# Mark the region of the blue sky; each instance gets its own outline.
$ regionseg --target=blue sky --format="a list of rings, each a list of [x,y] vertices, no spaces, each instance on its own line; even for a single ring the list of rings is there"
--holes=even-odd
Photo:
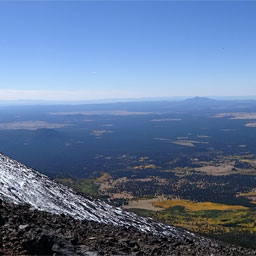
[[[15,1],[0,2],[0,99],[25,99],[78,100],[88,99],[184,96],[245,96],[256,95],[256,2],[234,1],[221,2],[217,1],[102,1],[40,1]]]

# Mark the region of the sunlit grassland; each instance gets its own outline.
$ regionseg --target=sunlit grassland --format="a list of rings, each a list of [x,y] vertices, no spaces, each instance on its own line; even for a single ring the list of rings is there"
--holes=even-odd
[[[165,209],[164,211],[158,212],[156,217],[178,226],[181,226],[194,231],[199,232],[207,233],[213,231],[217,232],[222,232],[239,231],[243,231],[256,232],[256,209],[237,205],[232,205],[218,204],[210,202],[194,202],[186,200],[167,200],[165,201],[156,201],[152,203],[155,207],[161,207]]]
[[[164,201],[156,201],[152,202],[152,205],[156,207],[159,207],[167,209],[168,208],[177,206],[181,206],[190,211],[213,210],[221,210],[219,211],[228,210],[243,210],[247,209],[247,207],[236,205],[230,205],[220,204],[209,202],[195,202],[187,200],[166,200]]]
[[[129,209],[140,215],[154,218],[158,220],[163,221],[168,224],[184,228],[191,231],[208,236],[226,241],[226,242],[239,244],[244,246],[255,247],[256,245],[256,208],[250,208],[234,205],[236,206],[205,202],[199,203],[186,200],[168,200],[164,201],[156,201],[152,203],[155,207],[161,207],[165,210],[157,212],[143,209]]]

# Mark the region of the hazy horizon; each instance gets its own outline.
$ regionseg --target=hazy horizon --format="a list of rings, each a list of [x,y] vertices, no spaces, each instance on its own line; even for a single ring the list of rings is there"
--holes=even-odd
[[[212,96],[190,96],[156,97],[152,97],[130,98],[119,98],[101,99],[79,100],[52,100],[28,99],[6,100],[0,100],[0,106],[21,106],[32,105],[30,106],[37,105],[64,105],[62,104],[71,105],[94,104],[109,104],[116,103],[149,102],[157,102],[166,101],[173,102],[184,101],[190,99],[205,99],[221,101],[237,101],[241,100],[248,101],[252,100],[255,101],[256,99],[256,95],[254,96],[243,96],[245,97],[237,96],[220,96],[216,97]]]

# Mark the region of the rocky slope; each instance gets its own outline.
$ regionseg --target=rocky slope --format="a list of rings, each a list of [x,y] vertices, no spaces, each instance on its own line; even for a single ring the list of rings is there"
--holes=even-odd
[[[32,206],[36,209],[56,214],[67,214],[77,219],[82,220],[84,219],[106,224],[111,224],[121,226],[127,226],[134,227],[142,231],[171,236],[185,236],[193,238],[195,236],[191,233],[186,231],[181,232],[176,228],[152,221],[151,219],[139,217],[135,214],[124,211],[119,208],[113,207],[100,200],[95,200],[78,195],[69,188],[53,181],[36,171],[24,165],[1,154],[0,155],[0,198],[19,204],[28,204]]]
[[[45,176],[18,162],[0,154],[0,255],[109,255],[202,255],[206,256],[243,255],[256,255],[256,251],[221,244],[183,230],[156,222],[151,219],[139,217],[132,213],[125,212],[119,208],[113,207],[99,200],[94,200],[77,195],[70,189],[51,180]]]
[[[201,243],[200,240],[194,240],[184,237],[175,237],[154,235],[150,232],[141,232],[137,228],[131,227],[115,226],[111,224],[105,224],[92,221],[82,220],[76,220],[68,215],[56,215],[36,210],[28,205],[15,205],[0,201],[0,255],[51,255],[76,256],[123,255],[175,255],[190,256],[194,255],[203,256],[222,256],[226,255],[235,256],[241,255],[247,256],[256,255],[256,252],[252,250],[224,245],[209,240],[207,243]]]

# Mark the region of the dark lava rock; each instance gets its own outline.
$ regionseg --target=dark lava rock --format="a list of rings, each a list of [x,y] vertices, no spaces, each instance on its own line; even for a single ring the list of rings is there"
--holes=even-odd
[[[156,236],[150,233],[143,233],[134,228],[113,226],[84,220],[82,221],[76,220],[66,215],[55,215],[33,209],[29,206],[14,205],[0,200],[0,255],[28,255],[83,256],[118,255],[144,256],[148,255],[189,256],[195,255],[196,256],[238,256],[242,255],[247,256],[256,255],[256,251],[239,247],[228,245],[200,237],[196,237],[192,240],[190,236],[180,238],[176,237]]]
[[[5,222],[4,218],[0,215],[0,226],[2,226],[6,223]]]

